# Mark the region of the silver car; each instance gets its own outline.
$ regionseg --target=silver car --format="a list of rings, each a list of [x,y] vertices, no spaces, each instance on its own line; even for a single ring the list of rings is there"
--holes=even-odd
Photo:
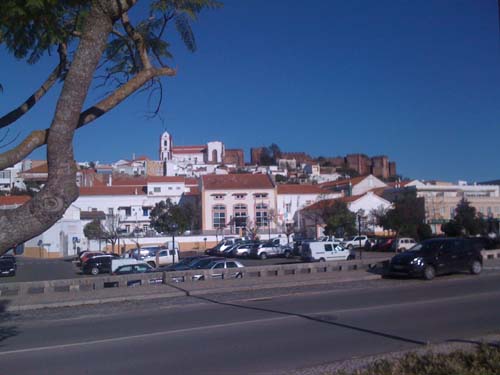
[[[216,279],[229,278],[241,278],[243,275],[240,268],[244,268],[243,264],[235,260],[219,260],[212,262],[199,270],[209,270],[209,275],[208,277]],[[206,276],[205,274],[196,274],[192,276],[192,280],[204,280]]]

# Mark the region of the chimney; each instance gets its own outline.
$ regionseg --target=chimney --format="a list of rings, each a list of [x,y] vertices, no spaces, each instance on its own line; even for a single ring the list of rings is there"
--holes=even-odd
[[[112,186],[112,175],[110,175],[112,174],[108,175],[108,184],[106,185],[111,186]]]
[[[134,193],[136,195],[138,195],[138,191],[136,187]]]

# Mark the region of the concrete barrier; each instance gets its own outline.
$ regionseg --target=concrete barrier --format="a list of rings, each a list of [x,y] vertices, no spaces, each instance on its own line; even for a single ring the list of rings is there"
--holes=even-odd
[[[0,296],[15,296],[48,293],[63,293],[86,292],[107,288],[138,286],[144,287],[156,284],[161,284],[185,282],[199,282],[193,279],[193,275],[202,275],[204,280],[214,280],[210,270],[190,270],[188,271],[160,272],[115,276],[100,276],[72,279],[11,283],[0,284]],[[222,275],[218,279],[234,278],[234,274],[238,272],[240,278],[273,278],[298,275],[335,272],[368,269],[375,266],[375,262],[361,261],[336,261],[334,262],[312,263],[303,263],[276,265],[256,266],[221,271]]]
[[[193,279],[193,275],[202,275],[204,280],[214,280],[209,270],[190,270],[188,271],[162,272],[116,276],[101,276],[72,279],[11,283],[0,284],[0,296],[14,296],[47,293],[57,293],[90,292],[97,289],[136,286],[145,287],[157,284],[164,284],[184,282],[199,282]],[[239,272],[242,278],[248,279],[267,278],[277,278],[287,276],[295,276],[355,271],[356,270],[368,270],[386,263],[388,259],[344,261],[337,261],[313,263],[301,263],[245,267],[238,269],[223,270],[220,279],[234,278],[234,273]],[[496,259],[500,258],[500,249],[494,250],[483,250],[482,255],[484,260]]]

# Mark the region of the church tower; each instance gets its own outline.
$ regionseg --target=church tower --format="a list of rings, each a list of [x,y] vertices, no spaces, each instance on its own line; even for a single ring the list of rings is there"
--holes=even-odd
[[[163,161],[168,161],[172,160],[172,138],[170,134],[169,133],[165,131],[161,136],[160,141],[160,160]]]

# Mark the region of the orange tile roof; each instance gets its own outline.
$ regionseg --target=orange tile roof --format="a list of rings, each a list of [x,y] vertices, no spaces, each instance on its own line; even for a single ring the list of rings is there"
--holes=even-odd
[[[230,174],[226,175],[208,175],[202,176],[202,185],[205,190],[239,189],[273,189],[274,186],[269,176],[262,174]]]
[[[146,180],[147,183],[159,183],[163,182],[168,183],[180,182],[184,182],[186,181],[185,177],[175,176],[148,176]]]
[[[188,186],[194,185],[198,186],[199,184],[199,183],[198,179],[194,178],[186,178],[185,181],[186,185],[190,185]]]
[[[21,172],[25,174],[30,173],[48,173],[48,165],[49,164],[45,163],[44,164],[37,166],[28,170]]]
[[[16,195],[12,196],[0,196],[0,206],[21,205],[30,200],[31,198],[30,196],[20,195]]]
[[[104,187],[100,186],[95,187],[84,187],[80,188],[80,196],[90,196],[101,195],[105,196],[120,195],[146,195],[145,188],[141,187],[129,186],[106,186]]]
[[[147,182],[146,178],[144,177],[136,177],[124,175],[114,174],[112,176],[112,186],[146,186]]]
[[[204,152],[206,150],[206,146],[201,145],[197,145],[193,146],[176,146],[172,147],[172,151],[174,154],[177,153],[181,154],[198,153]]]
[[[281,195],[288,194],[328,194],[332,192],[321,188],[317,185],[305,184],[281,184],[277,186],[277,190],[278,194],[283,194]]]

